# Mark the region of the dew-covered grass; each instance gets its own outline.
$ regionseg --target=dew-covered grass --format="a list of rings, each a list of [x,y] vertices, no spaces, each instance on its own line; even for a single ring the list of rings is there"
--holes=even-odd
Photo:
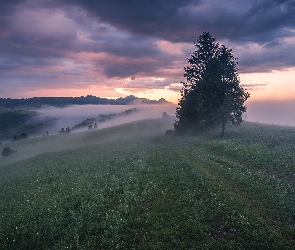
[[[74,134],[50,136],[45,138],[38,138],[10,144],[11,148],[18,149],[17,153],[5,158],[0,158],[0,249],[293,249],[295,242],[295,156],[294,152],[295,129],[291,128],[250,123],[244,123],[238,127],[228,127],[224,138],[220,137],[220,130],[212,131],[202,135],[177,137],[166,136],[164,132],[172,127],[173,118],[141,121],[100,130]]]

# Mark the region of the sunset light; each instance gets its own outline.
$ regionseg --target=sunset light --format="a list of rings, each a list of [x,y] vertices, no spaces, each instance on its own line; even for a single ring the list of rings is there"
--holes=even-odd
[[[270,249],[295,250],[295,0],[18,0],[0,0],[0,250],[33,249],[180,249],[209,249]]]
[[[295,7],[288,1],[281,3],[270,2],[260,3],[212,0],[204,2],[187,1],[181,2],[174,1],[166,5],[167,0],[157,4],[146,2],[139,4],[131,4],[131,2],[110,1],[98,4],[94,1],[51,1],[20,0],[11,2],[0,2],[0,98],[24,98],[36,96],[72,96],[91,95],[116,98],[131,95],[153,99],[163,98],[176,104],[180,96],[181,81],[185,81],[183,68],[187,65],[187,59],[195,49],[193,43],[203,31],[208,31],[222,44],[233,49],[233,53],[238,59],[241,85],[251,93],[249,101],[262,100],[288,100],[295,99],[295,73],[294,50],[295,34],[294,23],[291,17]],[[139,6],[142,14],[137,15]]]

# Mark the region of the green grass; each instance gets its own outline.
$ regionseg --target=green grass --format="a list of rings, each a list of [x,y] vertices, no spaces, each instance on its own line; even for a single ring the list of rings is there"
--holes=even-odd
[[[31,139],[9,144],[11,148],[19,150],[16,154],[0,159],[0,249],[294,249],[295,239],[295,134],[295,128],[263,125],[252,123],[244,123],[238,127],[228,127],[225,136],[221,139],[219,130],[196,136],[171,137],[164,135],[164,131],[171,128],[172,118],[136,122],[101,130]],[[0,151],[6,145],[0,145]]]

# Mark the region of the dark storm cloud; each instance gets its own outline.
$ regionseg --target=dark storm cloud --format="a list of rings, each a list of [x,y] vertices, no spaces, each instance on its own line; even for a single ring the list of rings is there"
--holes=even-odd
[[[109,23],[122,30],[128,30],[134,34],[138,34],[146,36],[153,36],[176,42],[190,42],[196,38],[202,31],[207,30],[211,32],[216,36],[222,39],[231,39],[237,41],[253,41],[264,42],[279,34],[285,36],[291,35],[290,31],[279,31],[279,29],[291,28],[295,28],[295,4],[293,0],[285,1],[270,0],[258,1],[249,1],[243,2],[235,0],[229,0],[221,1],[217,0],[201,1],[187,0],[183,1],[173,0],[145,0],[141,1],[133,0],[128,0],[124,1],[118,0],[106,1],[86,0],[82,1],[74,0],[61,0],[65,4],[69,4],[81,6],[92,16],[96,17],[103,21]]]
[[[36,36],[25,33],[19,34],[14,34],[8,37],[9,38],[4,38],[0,40],[0,53],[7,54],[11,56],[16,56],[17,58],[28,57],[37,58],[42,57],[40,58],[63,57],[64,49],[66,48],[65,44],[70,40],[66,37],[60,37],[60,38]]]
[[[35,17],[25,13],[26,11],[19,12],[19,20],[15,21],[10,24],[11,28],[9,35],[0,39],[0,55],[3,59],[3,65],[0,70],[24,70],[28,65],[37,67],[48,66],[53,63],[60,63],[59,61],[71,59],[78,62],[80,57],[74,56],[78,53],[104,53],[110,55],[102,60],[95,60],[90,63],[94,63],[96,70],[102,72],[107,77],[126,77],[138,74],[146,75],[150,74],[165,63],[171,64],[175,58],[160,50],[156,44],[157,40],[153,38],[144,38],[140,36],[131,35],[127,32],[117,30],[107,24],[98,24],[82,12],[72,8],[70,12],[67,8],[67,15],[63,18],[59,17],[59,10],[52,8],[43,14],[41,9],[41,14]],[[59,22],[51,24],[56,16],[62,19]],[[19,23],[22,19],[26,19],[26,23],[23,28]],[[44,22],[47,21],[40,27],[35,22]],[[54,26],[49,32],[46,26]],[[53,20],[45,20],[49,17]],[[18,24],[13,27],[14,23]],[[26,29],[27,25],[30,29]],[[71,17],[71,19],[66,18]]]
[[[268,72],[295,66],[294,48],[295,36],[295,0],[251,0],[245,1],[233,0],[98,0],[11,0],[9,1],[0,1],[0,84],[6,83],[34,85],[50,84],[55,85],[57,80],[79,81],[96,81],[95,75],[99,78],[123,78],[156,77],[169,79],[169,83],[164,81],[155,81],[159,87],[167,86],[173,82],[172,78],[179,80],[190,53],[195,49],[193,43],[203,31],[208,31],[220,42],[234,51],[234,55],[238,57],[240,72],[244,73],[259,72]],[[171,89],[179,87],[172,85]],[[168,43],[160,44],[163,40]],[[142,85],[147,88],[148,83]]]
[[[14,6],[20,3],[26,1],[24,0],[11,0],[7,1],[3,0],[4,1],[0,1],[0,14],[6,14],[14,9]]]
[[[282,46],[282,39],[294,36],[295,22],[295,0],[277,0],[249,1],[243,2],[235,0],[229,0],[221,1],[217,0],[201,1],[185,0],[187,1],[170,1],[166,0],[158,1],[137,1],[133,0],[123,1],[119,0],[107,1],[101,1],[87,0],[83,1],[73,0],[63,0],[64,4],[74,5],[82,7],[92,17],[110,24],[120,30],[127,31],[136,36],[150,37],[162,39],[174,42],[191,42],[197,39],[198,35],[204,31],[208,31],[219,40],[223,40],[227,42],[239,44],[256,43],[262,47],[260,52],[252,51],[245,53],[237,51],[237,55],[240,59],[240,69],[244,72],[263,72],[286,67],[294,66],[294,60],[290,55],[290,49],[293,50],[289,45]],[[109,52],[120,53],[138,53],[142,49],[136,50],[123,50],[118,46],[112,46]],[[110,70],[114,73],[121,72],[121,70]]]
[[[16,6],[20,3],[24,2],[26,0],[14,0],[6,1],[2,0],[4,1],[0,1],[0,38],[4,35],[9,31],[8,26],[8,22],[9,14],[14,11],[15,7]]]
[[[135,75],[146,76],[154,76],[155,72],[163,66],[163,62],[158,60],[157,62],[156,60],[150,61],[145,61],[144,58],[140,62],[136,60],[134,61],[128,61],[127,59],[125,63],[119,62],[120,63],[110,61],[105,63],[106,64],[103,71],[104,75],[105,75],[110,78],[113,77],[131,77]]]
[[[282,70],[289,67],[295,66],[294,47],[293,43],[287,43],[279,41],[271,41],[273,42],[266,43],[256,48],[247,47],[249,49],[241,49],[238,51],[239,55],[239,67],[242,73],[261,72],[270,72],[273,70]]]
[[[269,39],[274,39],[277,35],[286,36],[291,36],[292,32],[288,29],[295,27],[295,3],[293,0],[285,1],[278,1],[275,0],[271,1],[253,2],[253,4],[245,16],[245,30],[249,30],[249,37],[255,41],[258,41],[257,38],[263,41],[267,41]],[[253,37],[257,37],[256,39]]]
[[[275,41],[268,42],[263,45],[263,48],[267,49],[272,48],[274,48],[282,45],[283,43],[283,42],[275,40]]]
[[[182,1],[176,0],[166,0],[162,1],[156,0],[145,0],[141,1],[135,0],[129,0],[125,1],[117,0],[110,1],[106,0],[99,1],[91,0],[82,1],[74,0],[66,0],[62,1],[58,1],[67,4],[74,4],[83,7],[89,14],[115,26],[121,30],[127,30],[135,34],[138,34],[146,36],[155,36],[166,38],[172,30],[171,29],[172,27],[179,32],[184,26],[181,20],[183,15],[180,11],[181,8],[185,8],[192,3],[197,4],[201,1],[183,0]],[[177,36],[172,40],[176,40],[176,37],[181,37],[178,33]],[[175,35],[171,33],[171,39]]]

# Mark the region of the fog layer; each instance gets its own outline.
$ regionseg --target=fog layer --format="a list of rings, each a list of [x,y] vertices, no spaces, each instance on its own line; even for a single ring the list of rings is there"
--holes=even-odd
[[[247,111],[244,116],[244,120],[254,122],[270,124],[274,124],[291,126],[295,126],[295,99],[290,101],[271,101],[251,102],[247,103]]]
[[[166,111],[169,116],[175,116],[176,105],[74,105],[62,108],[52,107],[46,107],[36,110],[41,116],[47,116],[55,118],[58,118],[57,122],[55,127],[52,127],[50,133],[56,133],[63,127],[69,127],[71,128],[89,118],[96,118],[100,115],[118,114],[127,110],[136,108],[136,111],[124,116],[118,116],[108,121],[98,123],[98,129],[144,119],[162,118],[162,113]],[[289,101],[275,101],[247,102],[247,111],[243,116],[245,121],[255,122],[269,124],[274,124],[291,126],[295,126],[295,100]]]
[[[98,120],[100,115],[119,114],[127,110],[135,109],[137,110],[126,115],[120,115],[116,116],[110,120],[103,122],[97,123],[99,129],[139,120],[145,119],[149,119],[158,118],[162,117],[162,113],[165,112],[170,116],[174,116],[175,114],[176,105],[73,105],[62,108],[52,107],[46,107],[36,110],[40,116],[46,116],[58,119],[55,126],[50,128],[50,133],[53,134],[57,133],[61,128],[72,127],[84,121],[84,120],[93,118]]]

